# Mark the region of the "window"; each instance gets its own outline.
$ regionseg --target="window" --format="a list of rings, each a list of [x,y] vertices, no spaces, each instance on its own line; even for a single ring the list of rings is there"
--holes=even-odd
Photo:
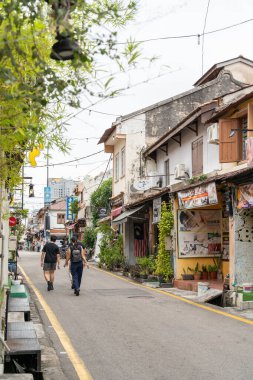
[[[126,147],[122,148],[121,153],[121,176],[123,177],[125,174],[125,148]]]
[[[170,183],[170,177],[169,164],[169,160],[170,159],[166,160],[164,164],[165,164],[165,186],[168,186]]]
[[[203,137],[201,137],[193,142],[192,145],[192,176],[195,176],[203,173]]]
[[[65,222],[65,214],[57,214],[57,224],[64,224]]]
[[[247,159],[247,131],[241,131],[241,129],[247,129],[248,125],[247,116],[236,119],[223,119],[219,121],[219,150],[220,162],[223,163],[236,162]],[[231,130],[235,129],[235,133],[231,136]]]
[[[118,153],[115,157],[115,181],[118,181],[119,179],[119,155]]]

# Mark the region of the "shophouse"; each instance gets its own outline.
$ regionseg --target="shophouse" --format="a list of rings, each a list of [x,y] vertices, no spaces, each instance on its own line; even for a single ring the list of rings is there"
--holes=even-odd
[[[231,93],[199,107],[189,115],[172,130],[151,146],[145,150],[146,166],[147,174],[149,171],[150,159],[156,163],[157,171],[164,179],[164,185],[169,184],[169,192],[173,202],[175,212],[174,251],[175,278],[180,279],[183,274],[196,267],[197,263],[200,270],[204,266],[210,269],[219,263],[219,281],[229,274],[231,283],[243,283],[251,281],[253,277],[252,242],[253,215],[251,211],[250,191],[253,171],[251,146],[253,126],[253,109],[252,105],[253,85]],[[182,286],[176,280],[176,286]]]
[[[227,189],[227,200],[229,212],[229,221],[228,225],[229,237],[229,269],[231,284],[240,284],[252,282],[253,278],[253,258],[252,254],[253,246],[253,85],[246,90],[240,91],[234,97],[232,93],[223,98],[223,101],[212,116],[207,122],[214,123],[219,126],[219,159],[223,168],[224,176],[223,181]]]
[[[39,230],[44,231],[43,238],[49,239],[51,234],[57,236],[57,240],[63,240],[66,236],[65,222],[66,218],[66,199],[61,198],[52,202],[47,206],[45,206],[38,211],[37,217],[39,225]]]
[[[160,201],[168,199],[172,185],[185,181],[188,176],[193,182],[198,180],[203,181],[206,177],[198,178],[203,174],[220,171],[221,167],[217,142],[218,129],[213,128],[213,144],[208,143],[207,129],[205,123],[212,115],[215,109],[219,105],[218,98],[224,95],[247,89],[253,82],[253,62],[242,57],[238,57],[215,65],[197,81],[193,89],[158,103],[117,119],[110,129],[105,131],[99,142],[104,143],[105,152],[113,154],[113,172],[112,223],[118,225],[124,236],[125,254],[130,264],[135,263],[135,257],[154,251],[157,239],[156,225],[159,220]],[[222,237],[216,234],[221,222],[221,215],[218,220],[216,216],[222,212],[218,202],[209,200],[211,206],[214,210],[205,214],[197,216],[211,218],[210,224],[217,224],[209,234],[213,241],[212,252],[214,257],[220,254],[220,246]],[[189,260],[196,252],[188,253],[184,246],[186,238],[182,232],[180,249],[182,254],[182,261],[187,259],[186,263],[177,260],[174,254],[175,273],[178,278],[182,270],[197,262]],[[207,181],[209,187],[214,189],[214,198],[219,196],[215,184]],[[205,260],[206,243],[203,243],[202,256]],[[227,274],[229,265],[225,262],[223,271]],[[168,249],[173,248],[172,239],[168,243]],[[208,261],[202,260],[201,265],[211,260],[209,254]],[[192,182],[192,189],[197,186]],[[182,191],[186,188],[182,185]],[[197,231],[193,231],[195,237]]]

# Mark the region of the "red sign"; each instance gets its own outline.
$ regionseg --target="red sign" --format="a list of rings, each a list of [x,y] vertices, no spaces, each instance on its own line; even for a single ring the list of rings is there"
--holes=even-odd
[[[15,217],[11,216],[9,219],[9,226],[11,226],[11,227],[16,225],[17,221]]]

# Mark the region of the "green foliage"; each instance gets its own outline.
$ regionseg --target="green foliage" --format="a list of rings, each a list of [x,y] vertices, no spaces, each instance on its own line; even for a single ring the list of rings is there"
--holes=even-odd
[[[206,265],[202,265],[202,272],[207,272],[207,266]]]
[[[188,182],[191,184],[202,181],[206,180],[208,178],[206,174],[202,174],[199,176],[194,176],[188,179]]]
[[[103,224],[100,229],[103,234],[100,244],[100,253],[99,257],[100,259],[100,263],[105,265],[107,269],[112,270],[122,266],[124,264],[123,245],[123,236],[119,235],[117,239],[115,239],[115,233],[110,226]]]
[[[0,164],[1,180],[11,189],[20,183],[20,169],[25,157],[24,153],[42,144],[46,147],[56,147],[64,153],[68,150],[67,140],[63,138],[65,129],[64,118],[66,119],[66,105],[72,107],[79,107],[81,94],[95,96],[101,98],[107,98],[116,95],[118,91],[111,87],[111,74],[104,75],[109,62],[113,62],[121,70],[126,70],[130,65],[134,65],[139,56],[136,44],[116,45],[117,39],[117,29],[133,18],[136,11],[136,3],[132,0],[93,0],[89,1],[77,0],[73,1],[61,0],[5,0],[0,3],[0,107],[1,111],[0,124]],[[56,28],[62,36],[69,36],[78,42],[81,50],[77,53],[72,61],[55,62],[50,58],[51,48],[56,41]]]
[[[93,248],[95,247],[96,237],[97,234],[96,229],[95,229],[91,227],[85,227],[84,232],[83,243],[86,248],[94,249]]]
[[[217,272],[217,268],[218,269],[216,265],[208,265],[208,269],[207,267],[209,273],[212,272]]]
[[[79,207],[78,202],[79,204],[78,199],[74,199],[71,203],[70,205],[70,209],[73,214],[74,214],[74,218],[76,219],[78,213]]]
[[[174,225],[173,213],[171,208],[171,204],[167,206],[165,202],[163,202],[161,212],[161,218],[158,224],[159,238],[158,251],[158,255],[156,261],[156,267],[155,274],[163,277],[165,281],[166,281],[173,276],[173,270],[171,266],[170,257],[171,253],[167,252],[165,246],[165,239],[170,233]]]
[[[141,274],[146,274],[144,275],[152,274],[155,270],[155,260],[154,256],[150,256],[148,257],[138,257],[136,261],[138,266],[139,266],[141,270]]]
[[[101,208],[105,208],[109,211],[110,203],[110,199],[112,195],[112,179],[110,178],[102,182],[101,186],[91,194],[90,203],[91,201],[92,218],[93,226],[96,226],[97,222],[99,218],[99,209]]]
[[[196,273],[200,272],[199,265],[198,261],[195,266],[194,271]]]

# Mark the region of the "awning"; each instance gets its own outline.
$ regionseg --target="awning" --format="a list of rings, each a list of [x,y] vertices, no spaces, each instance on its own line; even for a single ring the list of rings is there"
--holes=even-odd
[[[121,207],[117,207],[117,208],[111,210],[111,215],[112,217],[116,217],[121,214],[122,209],[122,205]]]
[[[143,205],[136,208],[129,210],[128,210],[124,212],[116,218],[112,220],[112,224],[121,224],[126,222],[129,217],[134,217],[132,216],[144,207],[144,205]],[[144,218],[140,218],[138,219],[142,219]]]

